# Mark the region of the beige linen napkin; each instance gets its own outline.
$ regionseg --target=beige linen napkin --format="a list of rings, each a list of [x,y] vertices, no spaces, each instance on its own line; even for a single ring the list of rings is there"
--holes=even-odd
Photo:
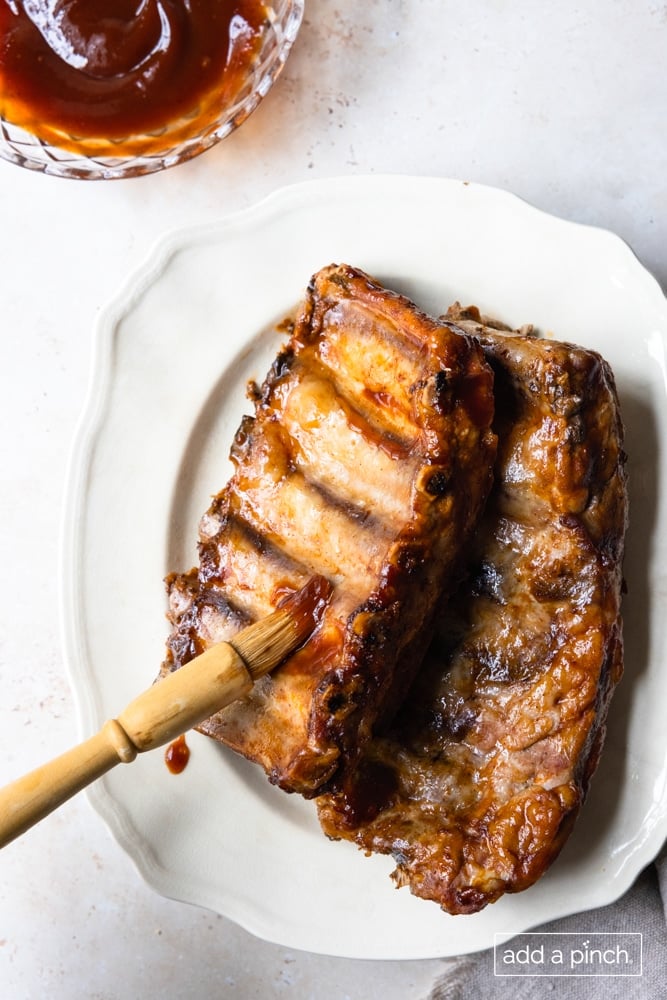
[[[620,900],[608,906],[579,913],[535,928],[536,937],[531,939],[536,944],[558,940],[547,936],[569,931],[570,939],[595,943],[595,936],[603,932],[616,932],[619,942],[626,939],[619,935],[632,935],[631,941],[637,942],[636,935],[641,934],[641,975],[618,974],[616,966],[611,966],[611,974],[601,975],[597,966],[588,974],[549,976],[531,974],[507,977],[495,975],[499,964],[492,950],[446,960],[443,972],[434,985],[426,1000],[546,1000],[559,997],[568,1000],[667,1000],[667,844],[656,860],[641,873],[632,887]]]

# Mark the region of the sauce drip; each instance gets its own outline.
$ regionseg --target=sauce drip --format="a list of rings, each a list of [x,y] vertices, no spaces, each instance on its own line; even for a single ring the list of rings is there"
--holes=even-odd
[[[367,823],[372,822],[380,813],[391,805],[398,789],[398,780],[395,770],[378,761],[366,760],[359,765],[352,778],[348,778],[346,782],[342,822],[350,830]]]
[[[209,120],[213,124],[221,108],[234,102],[259,45],[268,14],[263,0],[0,0],[0,110],[5,118],[48,141],[81,149],[81,140],[123,140],[134,134],[154,133],[187,116],[182,128],[196,135]],[[160,139],[156,136],[154,144],[159,149]]]
[[[164,758],[167,767],[172,774],[179,774],[183,772],[189,760],[190,752],[186,742],[185,735],[181,735],[166,747]]]

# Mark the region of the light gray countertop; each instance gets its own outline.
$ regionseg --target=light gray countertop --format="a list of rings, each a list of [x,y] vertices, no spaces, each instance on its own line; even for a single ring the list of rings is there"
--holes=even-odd
[[[667,5],[640,0],[584,0],[576,5],[476,0],[464,5],[436,0],[370,0],[366,3],[307,0],[305,21],[289,62],[274,90],[241,129],[207,154],[163,174],[129,181],[80,183],[49,178],[0,162],[0,300],[2,304],[0,430],[0,553],[4,567],[0,635],[0,781],[6,782],[69,747],[78,737],[73,700],[62,652],[59,616],[59,540],[66,466],[75,429],[88,390],[93,329],[101,309],[164,233],[178,226],[217,219],[293,182],[338,175],[388,173],[452,177],[501,187],[562,218],[609,228],[625,239],[665,288],[667,284],[667,73]],[[160,897],[144,884],[82,795],[0,853],[0,995],[8,1000],[142,997],[284,997],[364,1000],[427,997],[447,960],[371,963],[312,955],[261,942],[218,915]]]

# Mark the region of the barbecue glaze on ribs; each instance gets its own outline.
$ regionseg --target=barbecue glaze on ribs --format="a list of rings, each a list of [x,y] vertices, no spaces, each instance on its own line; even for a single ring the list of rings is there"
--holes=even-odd
[[[493,414],[493,377],[477,341],[424,314],[405,298],[387,290],[358,269],[332,265],[315,274],[289,340],[255,395],[255,415],[243,419],[231,451],[235,472],[201,521],[198,569],[169,578],[171,633],[163,672],[175,669],[214,642],[229,639],[240,627],[273,611],[284,592],[297,589],[315,572],[333,584],[333,596],[320,625],[309,641],[272,674],[261,679],[247,698],[219,712],[201,727],[204,732],[263,766],[272,783],[310,797],[353,760],[378,723],[395,715],[432,636],[435,605],[451,588],[464,544],[490,490],[496,439],[490,427]]]
[[[496,429],[499,439],[494,488],[473,541],[468,579],[440,615],[437,635],[411,690],[389,731],[371,741],[356,769],[342,776],[338,789],[318,799],[319,821],[329,837],[351,839],[367,851],[394,855],[396,883],[456,914],[476,912],[505,893],[523,890],[537,880],[560,851],[582,803],[602,747],[609,699],[622,671],[621,565],[627,514],[622,427],[612,373],[604,361],[591,351],[494,328],[474,310],[455,306],[446,317],[478,338],[496,375]]]

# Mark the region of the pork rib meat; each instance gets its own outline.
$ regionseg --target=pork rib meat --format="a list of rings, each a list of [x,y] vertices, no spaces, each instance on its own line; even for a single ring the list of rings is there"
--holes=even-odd
[[[172,671],[214,642],[228,639],[244,625],[271,612],[286,591],[298,589],[313,573],[323,576],[333,585],[333,597],[313,637],[272,674],[261,679],[247,697],[203,723],[202,731],[262,766],[275,785],[311,797],[335,774],[347,767],[382,720],[393,716],[416,671],[433,630],[434,611],[442,594],[452,589],[462,550],[490,490],[496,441],[493,431],[493,375],[476,340],[421,312],[409,299],[390,291],[363,272],[346,265],[331,265],[313,276],[290,337],[262,385],[254,388],[254,414],[243,419],[232,447],[233,476],[201,520],[198,568],[169,578],[171,632],[163,671]]]
[[[484,321],[476,309],[455,306],[447,317],[478,339],[496,375],[496,429],[499,439],[494,488],[471,547],[468,579],[440,614],[437,634],[415,683],[390,729],[368,743],[362,761],[318,801],[320,823],[329,837],[353,840],[365,851],[392,854],[396,862],[395,881],[455,914],[476,912],[506,892],[521,891],[536,881],[558,854],[574,823],[600,755],[610,697],[622,673],[621,568],[627,512],[622,426],[613,376],[607,364],[593,351],[508,330]]]

